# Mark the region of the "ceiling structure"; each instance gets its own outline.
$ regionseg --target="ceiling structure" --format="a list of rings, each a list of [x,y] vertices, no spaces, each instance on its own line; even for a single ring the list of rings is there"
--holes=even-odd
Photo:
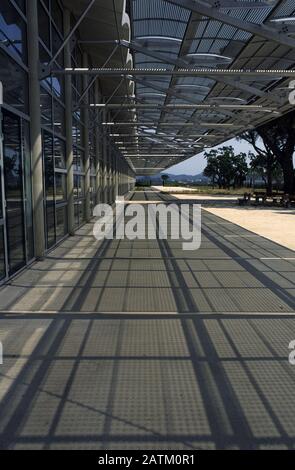
[[[264,69],[268,70],[293,69],[295,62],[295,0],[279,1],[205,1],[179,0],[172,1],[156,0],[129,0],[134,68],[163,69],[174,71],[191,68],[211,69],[213,73],[206,76],[150,75],[135,77],[136,103],[147,105],[136,108],[136,129],[139,137],[123,137],[125,154],[140,174],[152,174],[199,153],[268,120],[272,119],[292,108],[288,101],[288,81],[279,74],[264,76],[249,76],[241,74],[234,76],[214,75],[214,69]]]
[[[127,0],[96,0],[79,28],[80,41],[84,49],[91,55],[93,69],[81,70],[67,69],[65,73],[88,73],[90,82],[95,77],[99,78],[104,99],[104,121],[109,137],[137,174],[142,175],[154,174],[212,147],[291,110],[292,106],[288,99],[290,91],[289,83],[295,75],[295,0]],[[78,18],[90,0],[72,1],[63,1]]]

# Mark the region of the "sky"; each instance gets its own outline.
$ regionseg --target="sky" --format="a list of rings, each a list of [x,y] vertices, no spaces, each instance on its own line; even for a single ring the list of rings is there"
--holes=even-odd
[[[204,158],[204,151],[202,153],[191,158],[168,169],[168,173],[176,175],[183,174],[192,175],[196,175],[203,172],[206,166],[206,161]],[[243,152],[247,153],[250,151],[254,151],[253,147],[245,141],[238,141],[234,138],[217,146],[218,147],[212,147],[212,149],[220,147],[232,145],[234,147],[235,153]],[[206,149],[207,152],[211,150],[211,149]]]

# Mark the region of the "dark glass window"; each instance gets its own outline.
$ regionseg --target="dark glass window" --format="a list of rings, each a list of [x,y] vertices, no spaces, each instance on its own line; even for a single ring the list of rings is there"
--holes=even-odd
[[[54,57],[56,53],[57,53],[60,48],[62,44],[62,41],[60,36],[54,26],[53,28],[53,25],[51,30],[52,32],[52,53]],[[63,66],[64,61],[63,58],[63,50],[58,56],[56,60],[57,62],[60,66]]]
[[[27,56],[26,33],[26,24],[18,12],[8,0],[1,0],[0,21],[0,44],[6,47],[10,52],[18,57],[21,57],[24,63],[27,63]]]
[[[79,201],[79,225],[81,225],[85,220],[85,202],[83,201]]]
[[[52,247],[55,243],[55,198],[54,175],[54,170],[53,147],[53,137],[45,132],[44,131],[43,138],[44,159],[45,179],[45,193],[46,215],[47,246],[47,248]]]
[[[48,53],[42,45],[43,44],[39,44],[39,53],[40,63],[45,66],[49,64],[50,60],[50,57]],[[50,92],[52,91],[52,78],[50,77],[48,77],[46,78],[40,82],[42,86]]]
[[[65,154],[65,143],[61,139],[55,138],[54,141],[54,146],[55,164],[55,168],[58,169],[65,169],[66,167]]]
[[[3,207],[2,190],[2,169],[1,171],[2,166],[0,164],[0,222],[3,217]],[[0,156],[0,162],[1,160],[1,154]]]
[[[50,43],[50,22],[49,17],[46,11],[39,1],[38,6],[38,15],[39,31],[39,35],[41,39],[45,45],[48,49],[49,50],[51,50]]]
[[[63,206],[58,208],[57,207],[56,216],[56,235],[57,241],[65,237],[68,231],[67,222],[67,206]]]
[[[85,177],[81,175],[74,175],[74,195],[76,199],[81,198],[83,198],[85,195]]]
[[[4,229],[3,225],[0,225],[0,279],[3,279],[5,276],[6,275],[5,270],[5,257],[4,238]]]
[[[24,13],[26,13],[26,0],[14,0],[15,2],[19,7],[22,11]]]
[[[50,3],[50,0],[42,0],[46,7],[49,12]]]
[[[65,110],[63,106],[56,100],[54,98],[53,102],[54,114],[53,119],[55,132],[58,132],[59,134],[64,135],[65,131]]]
[[[83,156],[82,152],[74,148],[74,171],[78,171],[83,172],[84,168],[83,160]]]
[[[57,77],[53,77],[52,80],[52,90],[56,97],[61,98],[63,97],[63,79]]]
[[[95,157],[92,155],[90,155],[90,173],[93,175],[95,175]]]
[[[66,202],[67,195],[66,188],[66,174],[57,172],[55,174],[56,195],[56,203]]]
[[[10,58],[5,53],[0,50],[0,82],[1,80],[3,85],[4,103],[9,105],[26,114],[28,114],[28,90],[27,73],[15,62]]]
[[[73,135],[73,141],[74,145],[82,146],[82,126],[80,122],[75,118],[73,118],[73,127],[72,131]]]
[[[6,196],[6,215],[8,250],[9,273],[12,274],[25,265],[26,260],[25,251],[24,209],[23,167],[22,160],[21,132],[20,119],[11,113],[3,111],[3,144],[4,166],[5,198]]]
[[[27,242],[27,260],[31,260],[34,256],[34,244],[33,221],[33,215],[32,192],[32,174],[31,167],[30,134],[29,123],[23,120],[22,130],[23,148],[24,173],[25,191],[25,211]]]
[[[61,9],[57,0],[51,0],[51,12],[53,20],[59,31],[63,36],[63,14],[62,9]]]
[[[42,125],[47,126],[51,129],[52,127],[52,98],[50,94],[48,93],[41,87],[40,93],[41,109],[41,115]]]

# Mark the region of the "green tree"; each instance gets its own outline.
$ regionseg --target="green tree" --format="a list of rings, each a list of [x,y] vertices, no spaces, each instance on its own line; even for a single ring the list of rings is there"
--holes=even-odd
[[[271,152],[275,159],[275,161],[279,163],[282,169],[284,181],[284,191],[289,194],[295,194],[295,180],[293,162],[293,157],[295,149],[295,112],[293,111],[259,127],[255,131],[262,140],[267,152]]]
[[[236,186],[241,186],[245,180],[248,170],[246,154],[241,153],[235,156],[234,150],[232,146],[225,146],[205,153],[205,157],[207,160],[207,165],[204,171],[204,175],[212,179],[211,180],[213,185],[217,184],[219,188],[229,188],[232,183]]]
[[[165,174],[162,174],[161,176],[163,184],[164,187],[166,183],[169,179],[169,175]]]
[[[236,155],[235,155],[233,159],[234,179],[234,186],[237,187],[242,187],[246,179],[248,173],[247,154],[245,153],[241,153]]]
[[[249,152],[250,164],[250,168],[259,176],[264,180],[268,197],[271,196],[273,189],[273,181],[275,176],[277,180],[280,173],[280,164],[276,156],[266,142],[264,148],[258,144],[260,140],[262,143],[258,130],[251,130],[246,132],[240,136],[239,140],[242,139],[246,141],[251,144],[256,152],[256,154]]]
[[[221,174],[219,160],[217,154],[218,153],[216,150],[212,150],[209,152],[205,152],[205,155],[204,155],[207,160],[207,165],[205,169],[204,170],[204,176],[205,176],[211,179],[212,185],[214,189],[216,183],[218,185],[220,189],[222,185],[222,181]]]

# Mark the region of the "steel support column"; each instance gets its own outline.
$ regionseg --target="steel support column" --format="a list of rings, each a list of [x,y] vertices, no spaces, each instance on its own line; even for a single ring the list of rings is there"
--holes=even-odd
[[[91,218],[90,195],[90,162],[89,139],[89,126],[90,122],[89,117],[89,110],[88,106],[83,107],[83,120],[84,124],[83,131],[84,156],[84,161],[85,183],[85,216],[86,222],[89,222]],[[83,66],[88,68],[88,55],[85,53],[83,53]],[[83,76],[83,88],[85,89],[87,86],[87,76]],[[85,104],[89,105],[89,95],[84,96]]]
[[[74,187],[73,164],[74,163],[72,126],[73,122],[72,111],[73,106],[72,91],[72,82],[71,77],[67,76],[65,78],[65,121],[66,143],[66,157],[67,179],[67,189],[68,211],[68,230],[70,235],[74,235]],[[64,31],[66,36],[70,32],[71,24],[71,16],[69,10],[64,10]],[[71,66],[71,52],[70,43],[68,42],[65,47],[64,52],[64,60],[66,68]]]
[[[101,150],[102,150],[99,124],[98,122],[94,129],[95,135],[95,144],[96,142],[95,149],[96,147],[95,154],[95,203],[98,204],[101,202],[101,166],[100,162]],[[100,98],[100,96],[98,83],[97,79],[94,86],[95,98],[95,102],[99,104]]]
[[[36,258],[43,258],[45,251],[44,210],[43,166],[42,157],[41,113],[39,71],[38,65],[39,61],[38,7],[37,0],[30,0],[27,4],[27,27],[29,78],[30,112],[31,153],[32,163],[32,178],[33,200],[35,251]]]

